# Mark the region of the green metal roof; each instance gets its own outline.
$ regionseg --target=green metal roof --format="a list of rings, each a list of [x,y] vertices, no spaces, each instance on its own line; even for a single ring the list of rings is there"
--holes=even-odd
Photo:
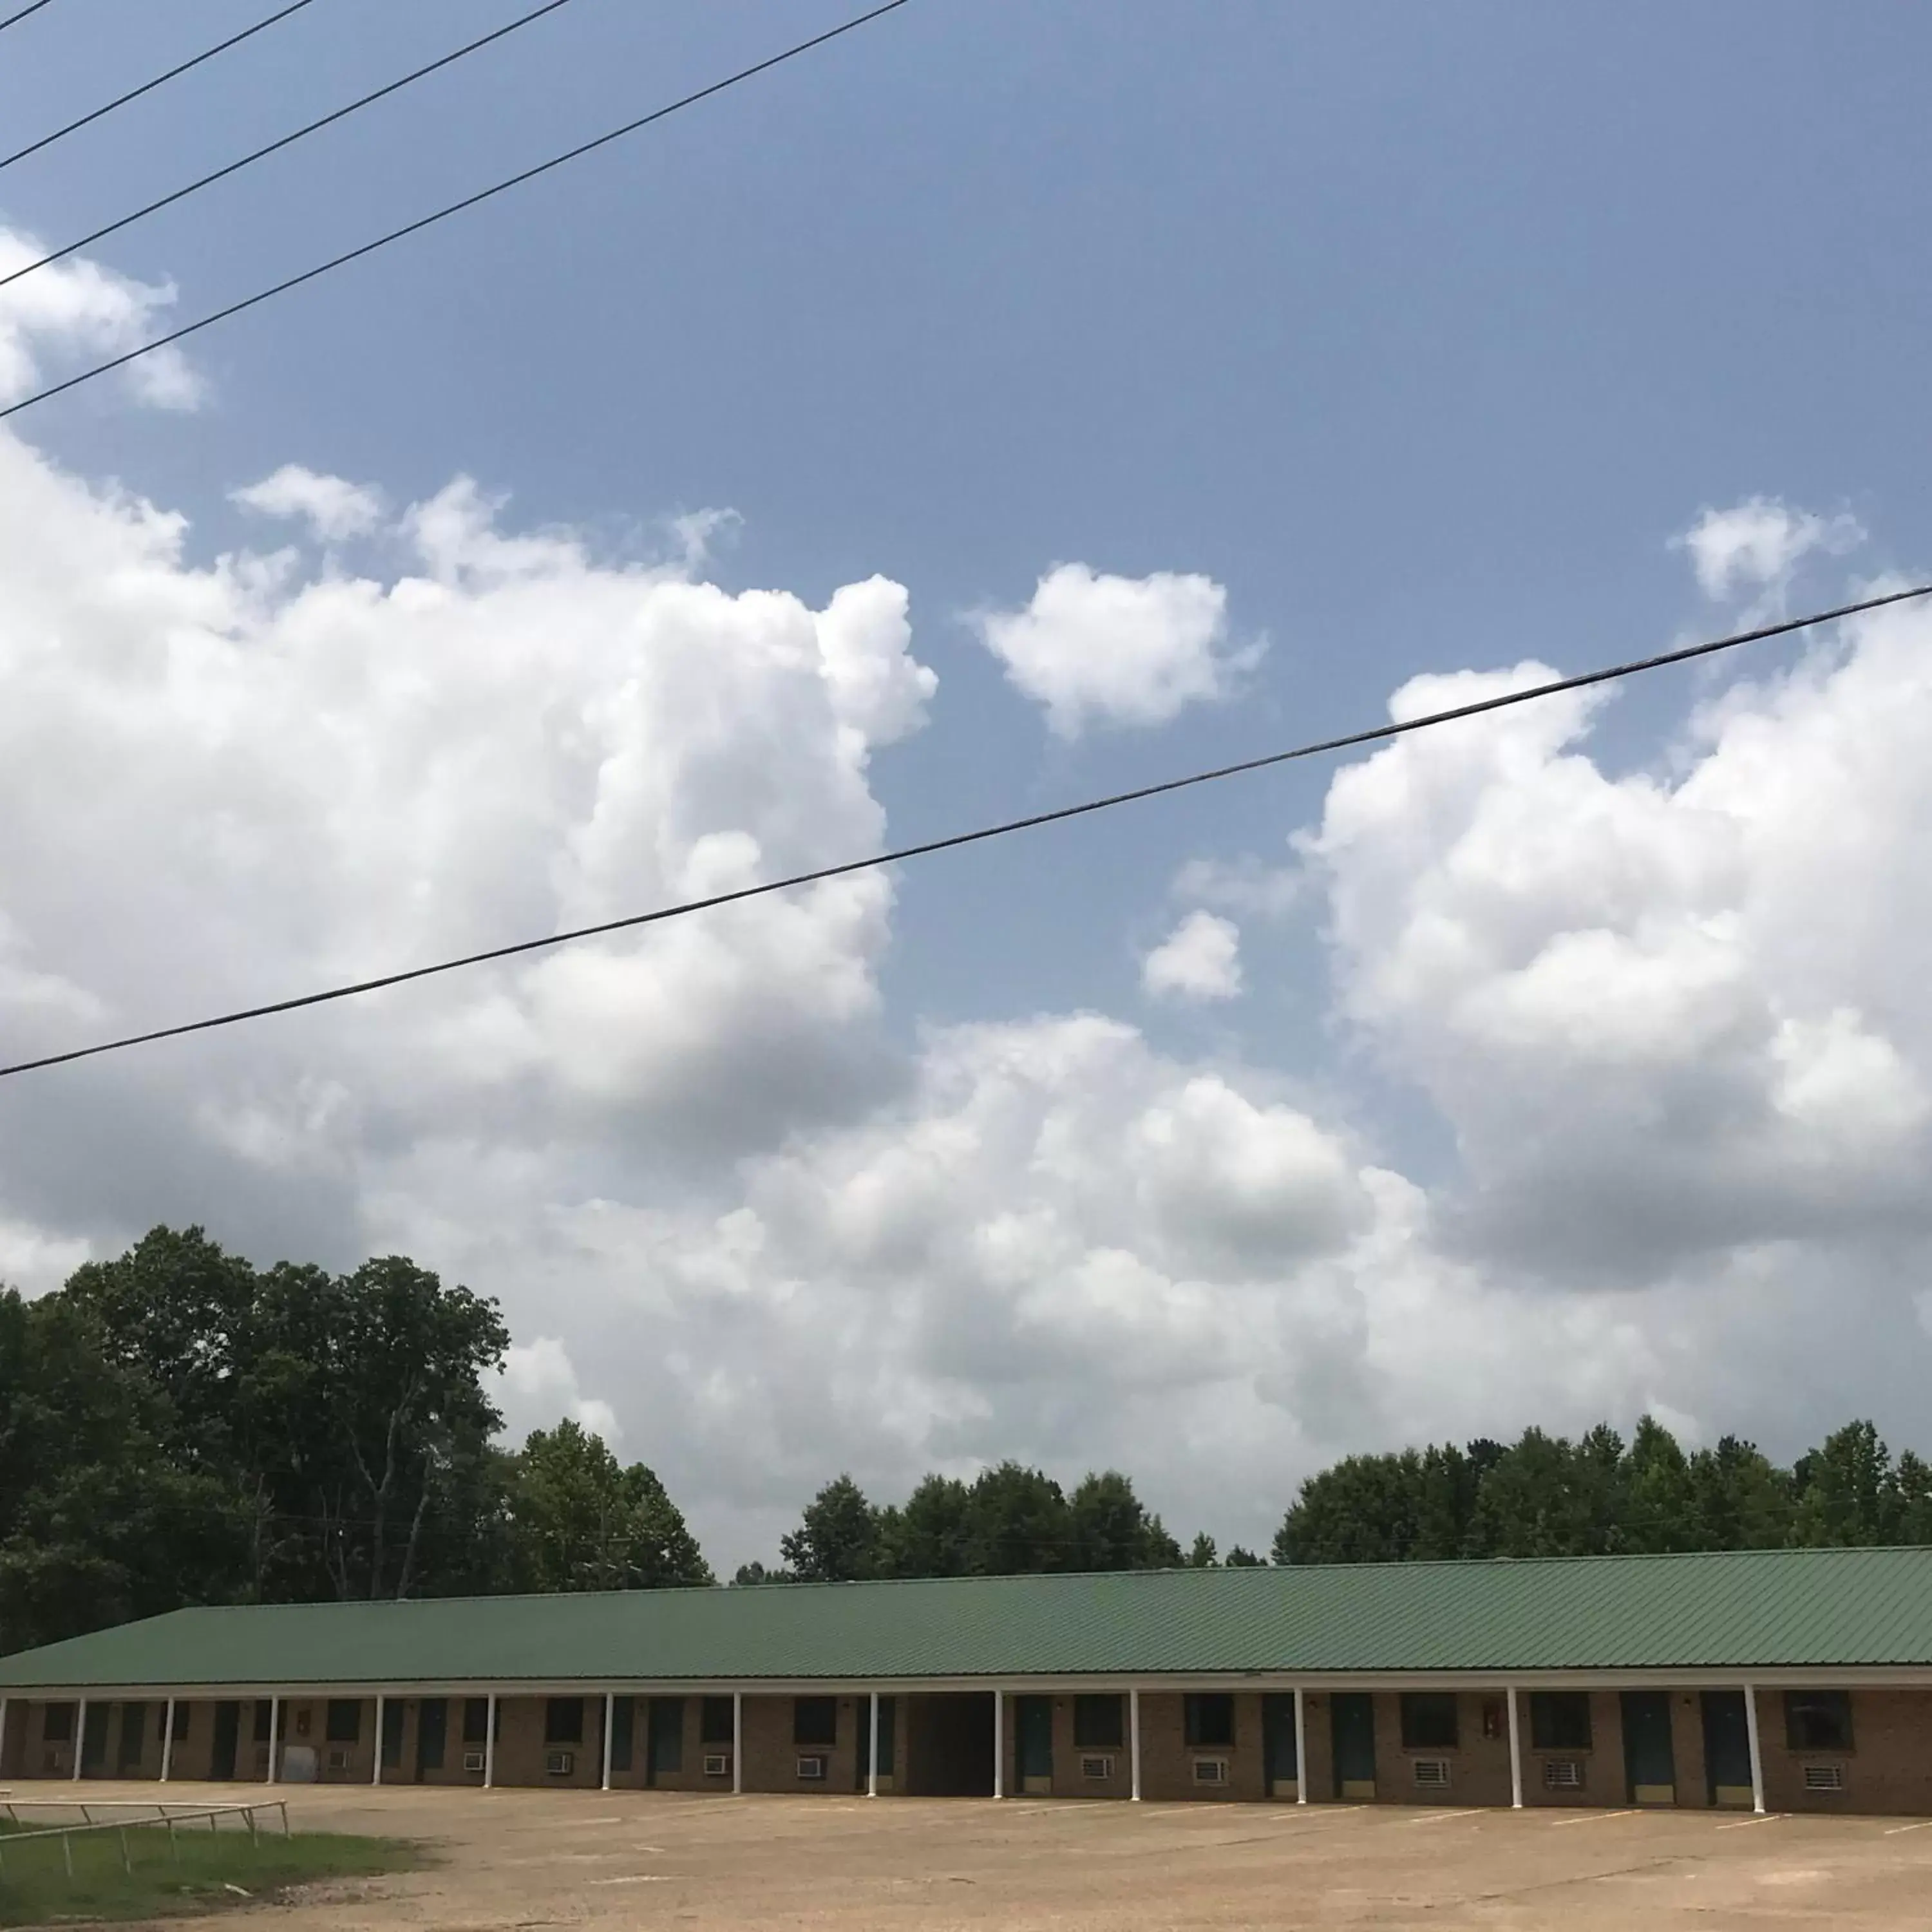
[[[1169,1571],[332,1604],[190,1608],[0,1659],[0,1689],[638,1681],[872,1680],[1186,1673],[1610,1670],[1932,1666],[1932,1548],[1903,1550],[1773,1551],[1530,1561]]]

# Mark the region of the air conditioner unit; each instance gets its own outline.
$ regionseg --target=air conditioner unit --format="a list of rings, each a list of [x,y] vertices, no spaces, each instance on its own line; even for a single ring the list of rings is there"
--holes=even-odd
[[[1419,1758],[1413,1761],[1413,1779],[1417,1787],[1447,1790],[1451,1783],[1450,1763],[1447,1760]]]
[[[796,1760],[796,1774],[799,1780],[823,1781],[826,1776],[827,1760],[824,1755],[800,1756]]]
[[[1194,1784],[1204,1785],[1215,1784],[1225,1785],[1228,1780],[1228,1761],[1224,1758],[1196,1758],[1192,1763],[1192,1778]]]
[[[485,1753],[480,1750],[465,1750],[463,1758],[463,1769],[466,1773],[482,1773],[485,1768]]]
[[[728,1754],[711,1754],[705,1755],[703,1762],[704,1774],[707,1777],[721,1778],[730,1775],[732,1762]]]
[[[546,1774],[554,1777],[568,1777],[573,1774],[574,1765],[574,1754],[568,1750],[553,1750],[546,1754]]]
[[[346,1748],[331,1748],[327,1753],[327,1768],[332,1772],[346,1772],[350,1766],[350,1754]]]
[[[1803,1768],[1803,1787],[1808,1791],[1840,1791],[1844,1788],[1844,1766],[1835,1763],[1808,1763]]]
[[[1081,1774],[1084,1779],[1108,1780],[1114,1776],[1114,1760],[1111,1755],[1085,1755],[1080,1759]]]
[[[1542,1779],[1545,1789],[1553,1790],[1581,1790],[1585,1784],[1585,1768],[1582,1761],[1575,1759],[1556,1758],[1544,1760]]]

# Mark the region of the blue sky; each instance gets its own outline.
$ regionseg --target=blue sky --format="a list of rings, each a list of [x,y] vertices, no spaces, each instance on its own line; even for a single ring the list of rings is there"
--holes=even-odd
[[[461,473],[508,502],[503,528],[569,527],[607,560],[665,548],[665,518],[710,507],[738,514],[704,568],[725,590],[779,587],[812,605],[878,572],[908,590],[914,653],[939,680],[926,728],[878,746],[868,782],[893,838],[915,838],[1370,722],[1410,676],[1537,660],[1570,670],[1725,626],[1750,600],[1704,597],[1676,539],[1705,512],[1765,497],[1862,531],[1855,558],[1820,541],[1754,587],[1795,608],[1924,562],[1928,127],[1920,94],[1932,27],[1916,10],[1732,4],[1595,10],[916,1],[860,34],[199,339],[189,352],[208,393],[194,412],[134,410],[110,382],[55,400],[12,424],[52,465],[185,513],[191,562],[263,538],[229,493],[291,462],[420,502]],[[1423,1187],[1450,1186],[1477,1130],[1440,1090],[1390,1072],[1415,1046],[1348,1013],[1331,894],[1242,926],[1246,997],[1190,1006],[1143,996],[1142,959],[1185,908],[1174,881],[1190,861],[1286,862],[1289,832],[1319,823],[1334,768],[1305,767],[928,864],[901,880],[876,973],[881,1039],[904,1056],[937,1029],[1088,1011],[1120,1016],[1174,1066],[1220,1066],[1300,1100]],[[700,8],[579,0],[508,43],[102,246],[97,259],[196,314],[833,22],[836,10],[785,0]],[[516,11],[448,0],[320,0],[285,26],[0,178],[0,224],[56,243]],[[1050,566],[1076,562],[1126,578],[1197,572],[1226,588],[1228,649],[1267,640],[1232,701],[1193,705],[1154,730],[1102,725],[1064,742],[984,646],[975,614],[1023,606]],[[254,16],[251,4],[62,0],[0,40],[0,124],[24,138]],[[121,1238],[136,1212],[224,1222],[230,1170],[101,1205],[11,1204],[46,1252]],[[1666,771],[1701,680],[1674,673],[1618,698],[1592,742],[1606,774]],[[1057,1434],[1040,1408],[1004,1442],[962,1424],[957,1454],[1123,1454],[1104,1435]],[[940,1438],[834,1442],[887,1487]],[[674,1461],[637,1408],[578,1364],[634,1453]],[[728,1539],[778,1507],[722,1478],[704,1504]],[[1293,1445],[1250,1450],[1290,1462],[1336,1445],[1298,1418]],[[1204,1513],[1213,1486],[1174,1463],[1172,1493]],[[602,1348],[616,1317],[584,1316],[569,1354]],[[811,1456],[796,1442],[775,1454],[796,1487]],[[277,1232],[267,1210],[234,1216],[257,1242]]]

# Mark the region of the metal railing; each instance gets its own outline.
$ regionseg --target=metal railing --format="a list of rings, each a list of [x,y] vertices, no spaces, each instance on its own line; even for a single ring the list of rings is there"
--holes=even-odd
[[[131,1877],[135,1866],[128,1832],[166,1831],[170,1858],[179,1863],[178,1828],[206,1822],[210,1834],[220,1832],[224,1819],[234,1817],[248,1831],[252,1846],[259,1849],[262,1814],[278,1815],[284,1838],[290,1832],[286,1801],[180,1805],[136,1800],[19,1799],[0,1796],[0,1811],[16,1828],[23,1822],[20,1813],[80,1812],[82,1821],[0,1832],[0,1882],[5,1880],[7,1856],[22,1846],[59,1839],[67,1877],[75,1879],[73,1839],[116,1832],[123,1869]],[[141,1816],[96,1818],[95,1812],[141,1812]]]

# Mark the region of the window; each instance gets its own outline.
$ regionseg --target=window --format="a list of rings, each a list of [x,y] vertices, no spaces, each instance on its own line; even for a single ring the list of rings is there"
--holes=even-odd
[[[325,1736],[327,1742],[336,1744],[354,1744],[358,1741],[362,1705],[359,1700],[328,1700],[326,1706]]]
[[[1189,1747],[1228,1748],[1234,1744],[1234,1698],[1231,1693],[1189,1694],[1185,1699],[1185,1738]]]
[[[122,1708],[118,1760],[120,1768],[128,1769],[139,1766],[142,1759],[146,1730],[146,1706],[143,1702],[133,1701],[123,1703]]]
[[[1433,1750],[1457,1748],[1458,1742],[1457,1700],[1454,1694],[1403,1694],[1400,1699],[1402,1744],[1404,1749]]]
[[[629,1696],[618,1696],[612,1706],[611,1762],[614,1770],[628,1771],[632,1768],[634,1749],[635,1700]]]
[[[801,1745],[832,1745],[836,1743],[837,1700],[831,1696],[800,1696],[794,1699],[794,1743]]]
[[[462,1733],[463,1742],[466,1744],[483,1744],[488,1742],[489,1735],[489,1700],[486,1698],[472,1697],[464,1700]]]
[[[192,1706],[185,1702],[176,1701],[169,1725],[170,1736],[178,1742],[188,1735]]]
[[[257,1700],[254,1702],[252,1719],[252,1736],[254,1742],[266,1744],[270,1742],[273,1708],[272,1700]]]
[[[1790,1690],[1785,1697],[1787,1746],[1794,1751],[1849,1751],[1853,1748],[1850,1693],[1841,1690]]]
[[[551,1697],[547,1700],[544,1738],[547,1745],[580,1744],[584,1739],[584,1700],[580,1697]]]
[[[49,1703],[44,1708],[43,1717],[43,1740],[49,1743],[70,1742],[73,1737],[76,1708],[73,1702]]]
[[[712,1696],[702,1699],[700,1712],[700,1742],[704,1744],[731,1744],[734,1738],[734,1701],[730,1696]]]
[[[1538,1750],[1566,1751],[1589,1749],[1592,1744],[1592,1721],[1589,1697],[1588,1693],[1537,1692],[1529,1696],[1532,1748]]]
[[[1074,1701],[1074,1729],[1076,1748],[1081,1750],[1114,1748],[1122,1744],[1122,1697],[1114,1695],[1077,1695]]]

